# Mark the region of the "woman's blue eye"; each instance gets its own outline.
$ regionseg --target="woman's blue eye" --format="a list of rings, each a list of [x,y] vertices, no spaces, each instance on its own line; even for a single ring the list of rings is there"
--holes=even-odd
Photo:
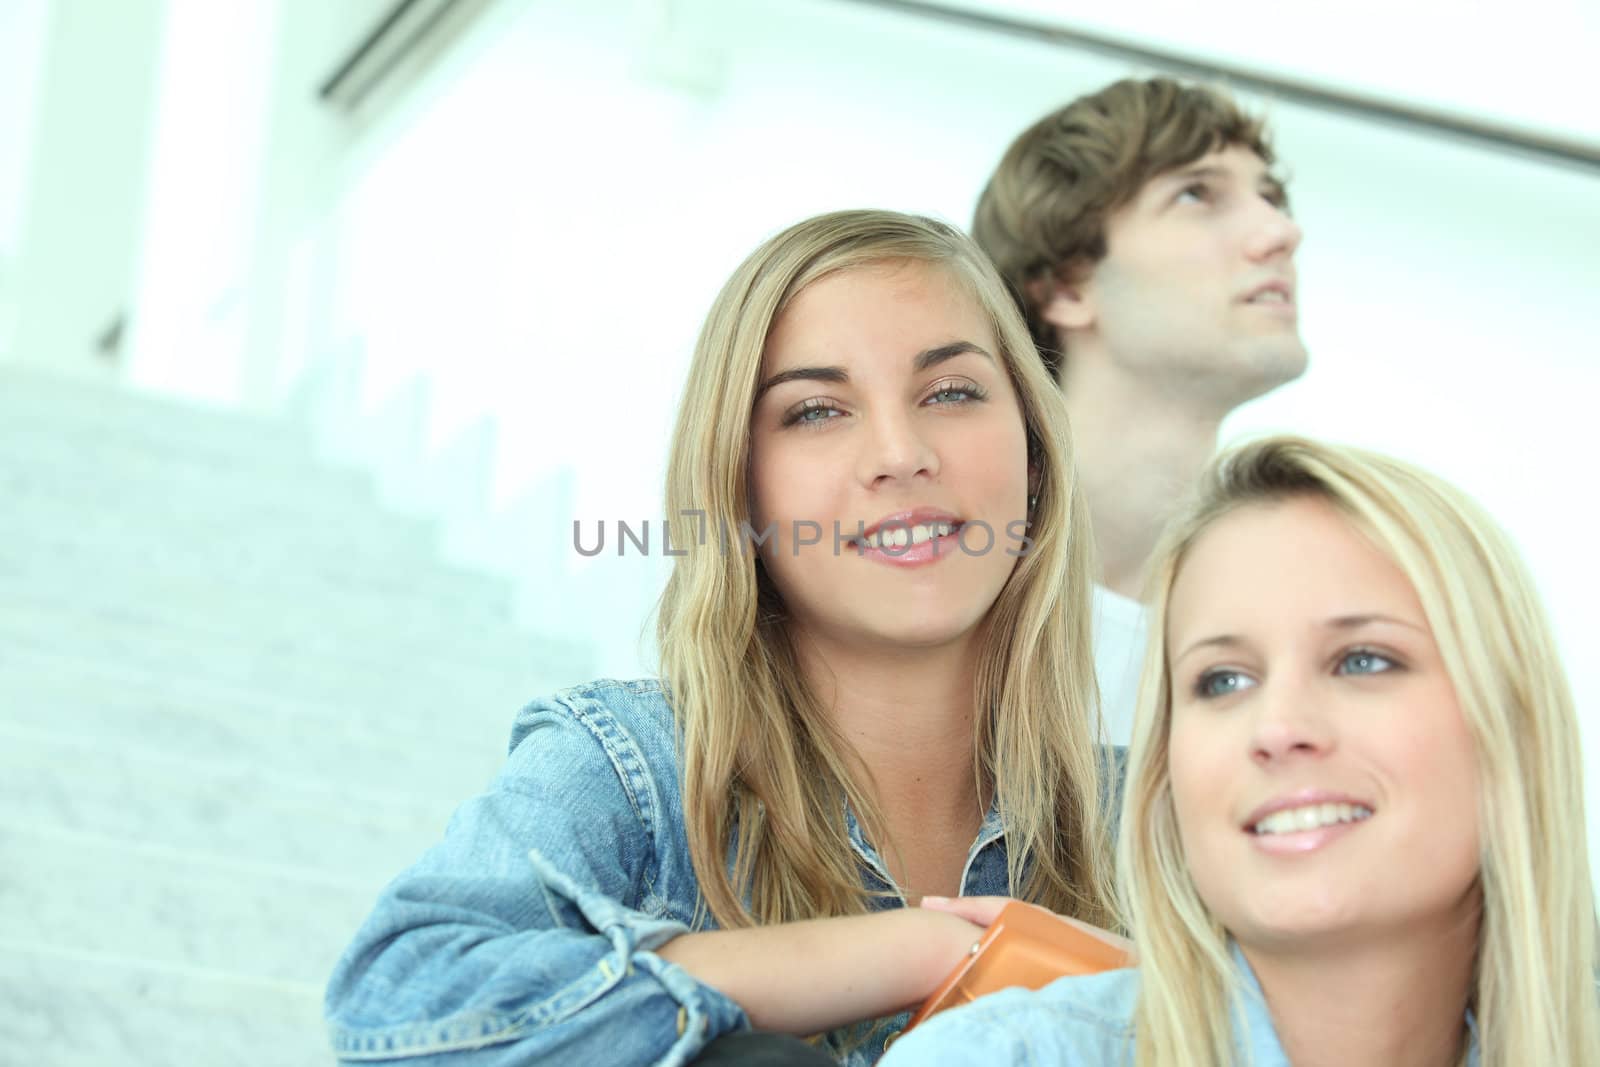
[[[825,400],[813,400],[805,402],[799,407],[790,411],[783,419],[783,426],[789,426],[800,424],[811,426],[817,426],[844,414],[842,410]]]
[[[985,399],[987,394],[975,385],[954,383],[941,386],[929,395],[927,402],[938,405],[958,404]]]
[[[1357,649],[1347,653],[1340,659],[1338,673],[1345,674],[1374,674],[1394,669],[1397,665],[1393,660],[1377,652],[1366,649]]]
[[[1197,696],[1208,699],[1222,697],[1245,690],[1254,686],[1255,682],[1243,673],[1235,670],[1220,669],[1204,672],[1197,681],[1194,688]]]

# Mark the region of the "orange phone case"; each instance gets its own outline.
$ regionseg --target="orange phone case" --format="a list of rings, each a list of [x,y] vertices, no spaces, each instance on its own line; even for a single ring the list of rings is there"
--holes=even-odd
[[[965,1004],[982,995],[1015,986],[1036,990],[1063,976],[1092,974],[1133,965],[1126,951],[1085,932],[1044,909],[1015,900],[1004,907],[967,958],[963,960],[926,1001],[907,1025],[907,1031],[938,1011]]]

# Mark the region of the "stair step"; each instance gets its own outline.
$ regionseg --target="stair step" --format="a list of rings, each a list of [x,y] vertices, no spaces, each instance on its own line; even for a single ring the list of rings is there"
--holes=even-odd
[[[223,859],[211,854],[129,842],[93,834],[4,823],[0,823],[0,941],[17,940],[74,951],[106,953],[171,966],[197,967],[286,982],[321,984],[373,905],[386,878],[340,879],[318,871]]]
[[[389,713],[372,722],[357,721],[337,707],[289,701],[266,694],[197,685],[187,680],[154,680],[135,674],[123,682],[112,672],[44,670],[14,673],[0,681],[0,727],[63,731],[68,723],[73,734],[113,743],[136,743],[199,760],[248,759],[252,762],[282,758],[286,767],[306,768],[307,748],[328,747],[346,751],[348,766],[398,767],[397,776],[416,771],[412,782],[426,782],[425,766],[432,761],[487,766],[483,760],[503,758],[518,705],[461,709],[457,715],[431,718]]]
[[[9,939],[0,941],[0,1050],[0,1062],[39,1067],[191,1067],[202,1064],[235,1067],[303,1067],[334,1062],[321,1017],[322,983],[271,981],[225,971],[157,964],[95,951],[79,951]]]
[[[337,514],[304,510],[265,510],[255,503],[236,511],[207,514],[165,512],[153,506],[149,500],[115,500],[112,490],[79,503],[9,494],[0,485],[0,515],[17,540],[37,549],[52,545],[73,546],[76,550],[145,560],[192,557],[223,573],[235,566],[253,561],[258,568],[273,564],[282,572],[296,559],[341,559],[357,573],[370,573],[390,560],[440,563],[438,537],[426,524],[396,519],[370,507]],[[445,565],[446,572],[471,573]]]
[[[493,673],[529,658],[531,641],[511,623],[508,605],[496,611],[479,604],[476,611],[401,588],[384,590],[367,587],[319,589],[314,581],[286,581],[275,587],[263,581],[219,580],[196,575],[129,574],[116,568],[86,566],[22,573],[9,572],[5,551],[0,548],[0,613],[22,614],[35,626],[48,627],[47,619],[57,615],[66,627],[80,626],[84,618],[117,615],[140,618],[147,625],[169,626],[184,632],[196,630],[250,644],[300,643],[321,655],[353,655],[365,661],[417,656]],[[307,626],[306,605],[319,605],[314,626]]]
[[[434,697],[392,679],[374,705],[336,700],[331,693],[294,696],[274,689],[213,680],[184,672],[154,673],[119,659],[85,659],[71,650],[48,646],[28,648],[0,641],[0,706],[6,720],[25,725],[32,721],[31,703],[43,708],[36,714],[89,720],[98,704],[113,710],[146,703],[155,715],[169,714],[178,719],[174,729],[190,728],[187,720],[256,721],[266,730],[280,723],[291,733],[322,722],[332,729],[367,729],[394,738],[397,744],[426,746],[458,744],[476,751],[490,743],[502,752],[516,711],[532,698],[575,683],[570,677],[551,677],[506,701],[473,699],[464,694],[444,712]]]
[[[259,748],[214,755],[164,747],[159,737],[142,744],[125,734],[88,733],[76,736],[0,722],[0,813],[28,812],[28,825],[41,833],[56,830],[290,869],[302,869],[340,878],[381,882],[403,868],[439,839],[454,808],[486,787],[504,759],[494,748],[473,754],[446,751],[430,762],[426,753],[335,746],[328,737],[304,737],[302,765],[295,766],[288,753]]]
[[[155,674],[186,674],[221,683],[275,690],[292,697],[317,697],[342,704],[380,702],[398,686],[433,701],[441,714],[454,714],[459,707],[495,701],[506,707],[553,673],[547,653],[532,642],[524,655],[497,665],[455,663],[425,650],[401,663],[387,658],[369,645],[332,646],[322,638],[316,618],[306,617],[296,631],[260,640],[207,628],[203,622],[188,623],[156,618],[140,607],[89,609],[18,595],[9,597],[0,614],[0,657],[11,650],[117,659]]]
[[[244,459],[266,455],[309,455],[309,444],[299,428],[286,421],[216,408],[169,396],[136,391],[120,386],[99,386],[28,371],[12,365],[0,370],[0,423],[44,430],[64,438],[113,441],[143,449],[166,449],[194,455],[233,455]]]
[[[9,514],[7,534],[0,542],[0,580],[48,581],[70,576],[128,586],[215,582],[246,594],[265,588],[287,590],[295,597],[326,589],[337,598],[372,595],[409,596],[454,613],[473,615],[487,622],[509,618],[513,597],[504,584],[477,572],[442,564],[434,552],[373,537],[363,541],[344,533],[286,529],[259,531],[251,538],[199,534],[194,530],[98,529],[75,526],[65,519],[51,527]]]
[[[402,584],[409,577],[434,594],[503,602],[509,598],[481,574],[441,563],[431,539],[354,521],[345,527],[321,527],[278,520],[268,524],[211,525],[163,520],[137,515],[44,514],[0,501],[6,529],[3,547],[12,570],[80,566],[82,561],[104,561],[103,566],[121,566],[137,573],[152,569],[189,571],[228,577],[236,574],[255,579],[292,578],[303,571],[307,579],[344,578],[344,584],[369,584],[384,588]]]
[[[338,529],[345,524],[365,524],[368,529],[391,523],[403,526],[405,521],[382,512],[375,498],[366,491],[317,478],[314,467],[273,479],[241,478],[227,472],[207,473],[163,463],[144,466],[128,460],[97,468],[81,455],[59,458],[46,455],[30,455],[0,464],[0,498],[8,512],[37,512],[50,519],[63,514],[80,519],[109,516],[123,522],[172,522],[199,527],[242,530],[267,526],[302,526],[313,529]]]
[[[218,442],[207,434],[171,434],[172,426],[162,427],[167,436],[131,435],[73,426],[71,419],[50,418],[33,412],[9,410],[0,400],[0,457],[23,459],[33,466],[46,465],[82,477],[123,469],[185,473],[198,477],[230,476],[236,480],[252,479],[276,482],[304,475],[313,483],[371,497],[374,483],[370,475],[355,468],[330,464],[318,457],[303,438],[287,436],[275,427],[261,436],[249,435],[236,440]],[[72,463],[79,456],[84,462]]]

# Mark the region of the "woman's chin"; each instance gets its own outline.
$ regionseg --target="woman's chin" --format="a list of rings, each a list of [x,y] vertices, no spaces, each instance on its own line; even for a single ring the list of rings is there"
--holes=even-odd
[[[880,618],[865,620],[854,628],[854,643],[868,644],[882,649],[912,651],[944,648],[957,644],[971,637],[976,627],[973,621],[963,618],[924,614],[919,617],[908,617],[908,613],[891,619]]]
[[[1343,943],[1374,918],[1354,903],[1339,904],[1331,901],[1306,901],[1295,907],[1258,909],[1237,924],[1230,924],[1230,932],[1243,945],[1277,949],[1310,948],[1324,941],[1335,944]]]

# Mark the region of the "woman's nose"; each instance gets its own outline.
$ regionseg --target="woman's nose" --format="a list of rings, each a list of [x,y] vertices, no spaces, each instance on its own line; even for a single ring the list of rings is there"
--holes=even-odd
[[[937,476],[939,466],[937,453],[911,414],[894,414],[875,417],[870,420],[859,459],[859,476],[865,486],[876,489],[895,482],[912,482],[918,475]]]
[[[1299,756],[1323,756],[1332,750],[1334,743],[1332,724],[1320,702],[1314,685],[1287,678],[1279,678],[1263,684],[1251,704],[1254,717],[1250,741],[1252,758],[1259,763],[1273,763]]]

